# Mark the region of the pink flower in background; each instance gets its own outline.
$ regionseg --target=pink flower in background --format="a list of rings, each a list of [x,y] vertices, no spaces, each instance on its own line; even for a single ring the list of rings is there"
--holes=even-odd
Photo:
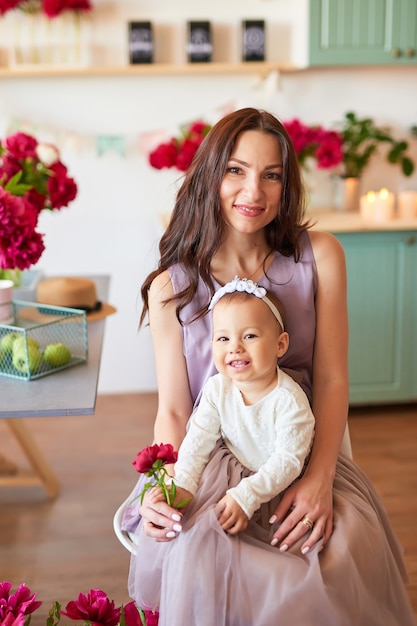
[[[39,260],[45,248],[42,235],[35,230],[37,222],[38,212],[34,211],[31,205],[26,205],[22,198],[13,196],[11,194],[0,187],[0,269],[16,269],[23,270],[28,268]]]
[[[53,18],[66,11],[77,12],[84,12],[92,10],[92,3],[88,0],[0,0],[0,15],[4,15],[11,10],[17,9],[27,13],[44,13],[48,18]]]
[[[338,166],[343,160],[343,139],[341,133],[331,130],[326,130],[321,125],[313,126],[308,126],[304,124],[298,119],[293,119],[283,123],[293,143],[300,165],[305,167],[307,159],[312,156],[317,162],[318,169],[328,169]]]
[[[196,121],[182,128],[180,137],[172,137],[168,142],[158,145],[149,155],[149,162],[151,166],[157,169],[172,168],[174,167],[181,171],[186,171],[189,167],[199,147],[211,128],[211,126],[203,121]]]
[[[36,138],[25,133],[18,132],[0,141],[0,277],[9,270],[24,270],[37,262],[45,249],[42,235],[37,231],[38,217],[42,210],[58,210],[69,205],[77,196],[77,186],[73,178],[68,175],[67,169],[60,159],[59,151],[55,146],[38,142]]]

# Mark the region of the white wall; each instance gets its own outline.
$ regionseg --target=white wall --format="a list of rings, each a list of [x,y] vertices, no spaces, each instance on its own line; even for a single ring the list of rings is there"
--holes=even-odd
[[[77,199],[68,209],[41,216],[40,228],[45,234],[46,250],[38,265],[48,274],[77,274],[110,273],[112,278],[109,301],[118,308],[118,313],[107,320],[99,389],[101,393],[154,390],[156,386],[149,330],[136,331],[140,309],[139,289],[144,278],[156,262],[158,241],[161,231],[161,214],[170,210],[176,187],[177,171],[155,171],[148,166],[143,148],[147,133],[177,133],[179,124],[203,117],[213,122],[230,103],[235,107],[250,105],[268,108],[282,119],[298,117],[307,122],[334,125],[349,110],[374,117],[379,123],[389,124],[399,136],[406,136],[411,125],[417,124],[417,84],[415,68],[374,68],[310,70],[280,76],[275,88],[271,80],[261,89],[258,76],[220,76],[0,78],[0,137],[15,120],[27,127],[36,129],[39,140],[52,139],[60,146],[63,159],[80,187]],[[273,38],[268,51],[269,59],[304,64],[307,52],[307,0],[232,0],[228,3],[212,0],[210,7],[190,0],[111,3],[93,0],[97,12],[91,19],[89,37],[101,62],[122,64],[126,57],[126,22],[130,19],[153,19],[160,43],[159,61],[184,60],[182,45],[183,27],[185,19],[207,17],[219,30],[217,50],[221,60],[238,60],[238,35],[241,18],[263,17],[270,23]],[[417,173],[411,180],[403,178],[398,169],[375,160],[362,180],[364,188],[378,188],[384,184],[395,192],[406,186],[417,188]],[[126,155],[109,152],[99,158],[95,140],[101,135],[122,135],[126,141]],[[413,155],[417,163],[417,144],[412,140]]]

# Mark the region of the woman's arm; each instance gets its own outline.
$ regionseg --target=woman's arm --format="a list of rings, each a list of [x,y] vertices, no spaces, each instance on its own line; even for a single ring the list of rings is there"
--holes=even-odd
[[[176,302],[163,303],[166,299],[173,296],[173,289],[169,274],[167,270],[154,279],[149,290],[149,320],[154,349],[158,389],[158,407],[154,430],[154,439],[156,443],[171,443],[177,451],[185,435],[186,425],[192,411],[192,400],[189,387],[187,369],[183,349],[183,342],[181,328],[176,316]],[[141,509],[145,532],[158,540],[166,540],[167,533],[171,534],[180,520],[179,512],[171,508],[156,494],[149,493],[145,496]]]
[[[276,511],[277,521],[284,520],[274,535],[281,549],[285,550],[306,533],[306,525],[301,522],[306,514],[314,523],[314,527],[300,549],[307,551],[323,536],[323,546],[331,536],[333,521],[333,496],[332,489],[337,459],[347,419],[349,386],[348,377],[348,332],[346,268],[343,248],[336,238],[329,234],[318,232],[309,232],[316,263],[318,276],[318,285],[316,299],[316,331],[313,366],[313,411],[316,421],[315,439],[309,463],[304,476],[287,491]]]

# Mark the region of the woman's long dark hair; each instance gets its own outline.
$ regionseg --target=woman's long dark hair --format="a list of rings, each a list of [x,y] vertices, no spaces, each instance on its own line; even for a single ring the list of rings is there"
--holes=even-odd
[[[299,235],[307,228],[307,224],[302,222],[305,209],[303,189],[298,161],[292,142],[283,124],[273,114],[253,108],[244,108],[227,115],[213,126],[198,150],[178,192],[170,222],[159,243],[160,258],[157,269],[150,273],[142,285],[141,292],[144,304],[140,322],[142,324],[148,310],[148,290],[154,278],[176,263],[181,264],[189,279],[188,287],[176,295],[178,320],[181,310],[195,297],[200,277],[207,286],[210,294],[215,293],[210,271],[211,261],[223,240],[223,233],[227,226],[222,217],[219,195],[222,181],[226,172],[228,162],[239,135],[244,131],[255,130],[274,135],[280,144],[283,167],[283,185],[279,212],[274,220],[265,227],[265,235],[268,246],[286,256],[292,256],[299,261]],[[195,317],[203,315],[208,308],[203,307]]]

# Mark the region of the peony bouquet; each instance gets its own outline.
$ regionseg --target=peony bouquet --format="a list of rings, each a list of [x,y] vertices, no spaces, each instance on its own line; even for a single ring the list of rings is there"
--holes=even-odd
[[[158,626],[158,612],[140,610],[133,601],[124,606],[116,607],[114,601],[109,600],[104,591],[93,589],[87,594],[79,594],[77,600],[71,601],[66,605],[65,610],[61,610],[61,605],[56,600],[50,610],[46,622],[46,626],[58,626],[62,616],[78,622],[82,621],[87,626]],[[11,593],[12,584],[8,582],[0,582],[0,626],[28,626],[33,613],[42,605],[41,601],[36,600],[36,593],[32,593],[26,585],[21,584],[15,593]]]
[[[0,16],[5,14],[11,10],[18,9],[24,12],[33,14],[36,13],[43,13],[49,18],[53,18],[65,12],[74,12],[78,13],[82,12],[91,11],[92,7],[90,0],[0,0]]]
[[[181,171],[186,171],[189,167],[196,152],[202,142],[212,127],[203,121],[196,121],[182,128],[181,133],[179,137],[172,137],[169,142],[163,143],[156,147],[149,155],[149,164],[156,169],[175,168]]]
[[[343,160],[343,138],[340,132],[324,129],[321,125],[313,126],[307,126],[298,119],[292,119],[283,123],[293,143],[301,167],[307,167],[308,159],[316,159],[318,169],[330,169],[339,165]]]
[[[62,162],[57,148],[53,144],[40,143],[30,135],[19,132],[0,141],[0,278],[28,268],[39,260],[44,250],[43,236],[37,231],[38,217],[42,210],[57,210],[67,206],[77,196],[77,186],[73,178],[68,176],[66,167]]]

